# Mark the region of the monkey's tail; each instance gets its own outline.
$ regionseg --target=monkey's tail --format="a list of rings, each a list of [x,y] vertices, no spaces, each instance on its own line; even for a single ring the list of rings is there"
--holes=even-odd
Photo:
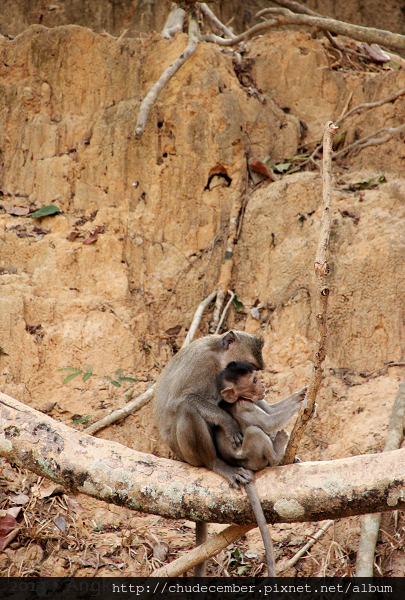
[[[245,485],[245,488],[249,499],[263,540],[269,577],[276,577],[276,570],[273,545],[261,504],[254,482],[252,481]]]

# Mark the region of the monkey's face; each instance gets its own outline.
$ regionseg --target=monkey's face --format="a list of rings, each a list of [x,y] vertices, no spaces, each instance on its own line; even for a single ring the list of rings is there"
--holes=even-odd
[[[221,368],[223,368],[232,361],[239,362],[248,362],[254,365],[256,369],[260,370],[264,369],[264,363],[262,354],[262,350],[264,343],[262,339],[247,333],[239,331],[235,332],[232,330],[222,336],[221,341],[221,345],[224,351],[224,354],[221,360]]]
[[[249,373],[239,376],[236,382],[230,382],[226,381],[226,388],[221,391],[221,394],[228,403],[233,403],[240,399],[248,400],[255,403],[264,398],[266,394],[264,384],[257,378],[257,370]]]

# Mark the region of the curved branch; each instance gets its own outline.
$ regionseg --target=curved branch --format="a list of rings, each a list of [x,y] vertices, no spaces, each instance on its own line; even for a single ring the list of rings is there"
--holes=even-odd
[[[259,32],[267,30],[279,24],[276,20],[267,20],[262,23],[257,24],[245,32],[231,39],[227,40],[213,34],[203,35],[199,36],[200,41],[214,42],[222,46],[232,46],[249,39]]]
[[[354,25],[333,19],[320,17],[304,14],[296,14],[287,9],[281,8],[269,8],[261,11],[256,15],[258,17],[268,15],[277,20],[277,26],[292,25],[306,26],[315,27],[323,31],[327,31],[339,35],[343,35],[361,41],[372,44],[373,43],[401,50],[405,50],[405,36],[388,31]]]
[[[215,15],[207,5],[206,3],[200,3],[201,12],[219,29],[228,37],[233,40],[236,37],[231,30],[226,27]]]
[[[253,524],[254,518],[246,493],[231,488],[224,478],[205,469],[192,467],[184,463],[134,451],[118,443],[85,435],[0,392],[0,454],[12,462],[48,478],[69,488],[108,502],[139,511],[176,519],[180,518],[225,523]],[[263,470],[255,476],[256,487],[268,522],[294,522],[314,521],[405,508],[405,449],[373,455],[369,454],[331,461],[302,463]]]
[[[142,137],[146,124],[147,119],[150,111],[154,105],[159,95],[165,86],[173,76],[180,68],[194,53],[197,47],[199,39],[198,38],[199,33],[197,20],[195,15],[190,9],[189,16],[189,28],[188,33],[189,37],[187,47],[173,63],[166,69],[157,82],[152,88],[141,103],[139,115],[135,130],[135,136],[138,140]]]

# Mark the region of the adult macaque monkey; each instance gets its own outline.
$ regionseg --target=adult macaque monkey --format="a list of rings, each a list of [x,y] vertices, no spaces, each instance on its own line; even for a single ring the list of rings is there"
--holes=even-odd
[[[285,425],[293,414],[299,411],[307,389],[306,387],[273,405],[269,405],[264,399],[265,393],[265,387],[259,380],[254,365],[246,362],[232,362],[221,372],[218,378],[218,387],[224,400],[218,405],[228,411],[239,424],[244,436],[241,447],[235,448],[231,445],[221,429],[215,429],[215,440],[219,454],[228,463],[256,471],[268,466],[277,466],[283,458],[288,438],[287,432],[281,428]],[[244,485],[263,539],[269,576],[274,578],[276,574],[273,546],[261,504],[253,480]]]
[[[243,467],[230,465],[218,456],[213,437],[214,426],[223,431],[231,446],[236,449],[243,439],[238,423],[229,413],[218,406],[221,398],[217,383],[219,374],[231,361],[245,361],[253,364],[256,369],[264,369],[262,353],[263,341],[252,335],[238,331],[230,331],[222,335],[212,335],[200,338],[178,352],[161,373],[156,387],[154,408],[156,424],[163,439],[181,460],[197,467],[203,466],[223,476],[235,487],[239,487],[239,483],[245,484],[252,480],[252,473]],[[196,523],[196,544],[202,543],[207,538],[207,523]],[[195,576],[205,576],[205,564],[196,566]]]

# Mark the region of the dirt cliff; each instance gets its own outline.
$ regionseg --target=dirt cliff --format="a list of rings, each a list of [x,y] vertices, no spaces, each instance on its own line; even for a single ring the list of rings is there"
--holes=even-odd
[[[243,87],[231,54],[205,42],[163,90],[140,142],[133,137],[140,102],[161,73],[187,44],[183,33],[170,42],[155,34],[143,39],[118,39],[72,25],[50,29],[35,24],[13,40],[0,38],[0,134],[2,138],[0,216],[0,386],[4,392],[70,423],[79,419],[96,420],[126,402],[121,390],[95,377],[84,383],[79,376],[65,386],[59,368],[89,364],[97,375],[113,375],[117,368],[137,379],[135,394],[145,391],[182,341],[198,303],[216,287],[232,203],[247,191],[247,157],[281,163],[296,154],[304,140],[319,140],[324,122],[361,103],[384,98],[405,85],[404,70],[333,69],[325,45],[303,32],[268,33],[250,43],[242,67],[251,84]],[[354,156],[340,159],[334,168],[328,352],[324,382],[318,402],[318,413],[303,440],[300,457],[319,460],[381,450],[393,400],[405,371],[401,365],[383,369],[385,362],[404,360],[405,235],[402,224],[405,216],[404,143],[398,136],[381,146],[370,146]],[[318,171],[307,171],[260,184],[250,196],[236,253],[232,287],[244,304],[241,312],[230,311],[226,325],[264,335],[267,368],[263,375],[272,402],[308,383],[315,340],[315,285],[313,266],[321,213],[322,182]],[[152,421],[149,405],[123,422],[100,433],[142,451],[167,454]],[[344,124],[347,144],[384,126],[398,126],[405,118],[405,102],[401,99],[354,116]],[[36,220],[14,213],[53,204],[62,213]],[[362,191],[358,182],[385,175],[385,182]],[[207,334],[208,313],[197,335]],[[179,334],[165,333],[174,326],[182,326]],[[258,308],[259,319],[252,317],[252,307]]]

